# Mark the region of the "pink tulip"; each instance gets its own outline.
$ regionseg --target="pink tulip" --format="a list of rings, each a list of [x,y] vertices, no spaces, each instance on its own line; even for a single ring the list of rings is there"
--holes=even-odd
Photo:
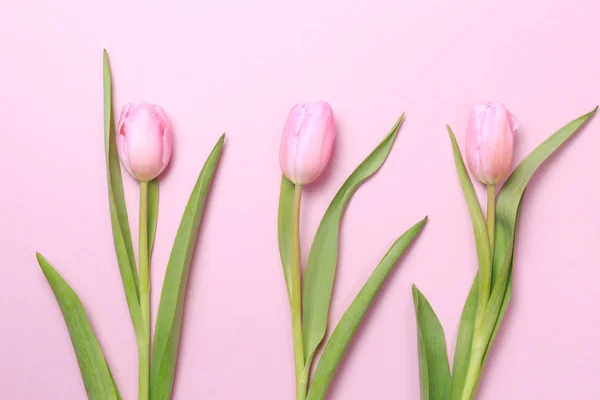
[[[467,130],[466,153],[467,163],[471,172],[476,179],[487,185],[494,185],[506,177],[510,171],[512,166],[514,143],[514,134],[518,127],[516,120],[512,115],[501,103],[493,102],[474,106],[469,119]]]
[[[317,179],[329,162],[335,137],[335,123],[331,107],[326,101],[317,101],[305,104],[298,104],[292,108],[284,128],[280,148],[280,165],[284,175],[295,184],[305,185]]]
[[[117,127],[116,143],[121,162],[125,169],[135,178],[140,181],[149,181],[154,179],[166,168],[171,156],[172,143],[170,123],[164,111],[160,106],[146,103],[141,103],[136,105],[128,104],[124,106]]]

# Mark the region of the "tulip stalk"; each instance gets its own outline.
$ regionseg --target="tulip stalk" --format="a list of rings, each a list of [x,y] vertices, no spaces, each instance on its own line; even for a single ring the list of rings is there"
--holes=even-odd
[[[301,269],[299,227],[300,217],[301,193],[303,187],[299,184],[295,184],[292,218],[292,243],[291,254],[292,258],[291,273],[292,286],[291,297],[293,342],[296,379],[296,400],[304,400],[306,397],[307,385],[302,378],[304,369],[304,351],[302,325],[302,309],[301,286]]]
[[[140,185],[139,232],[139,271],[140,293],[140,305],[143,323],[143,329],[141,329],[141,337],[137,337],[138,347],[139,371],[139,389],[138,396],[139,400],[149,400],[150,349],[151,334],[150,313],[150,290],[149,267],[148,228],[148,182],[141,180]]]
[[[486,222],[490,247],[490,251],[493,260],[494,248],[495,220],[496,212],[496,184],[489,184],[487,187],[487,218]]]

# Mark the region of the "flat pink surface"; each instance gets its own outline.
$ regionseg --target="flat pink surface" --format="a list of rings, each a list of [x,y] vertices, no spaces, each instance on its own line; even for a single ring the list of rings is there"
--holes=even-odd
[[[504,102],[520,121],[516,156],[519,160],[560,126],[600,104],[598,37],[599,4],[591,1],[353,1],[148,1],[4,0],[0,6],[0,114],[2,142],[0,146],[0,397],[8,399],[84,399],[85,393],[65,325],[55,300],[35,260],[35,250],[44,253],[80,295],[125,400],[136,399],[137,369],[136,347],[115,258],[109,221],[103,146],[102,101],[102,48],[108,48],[113,67],[116,106],[143,100],[162,104],[174,126],[174,152],[171,166],[161,180],[160,214],[152,272],[152,306],[156,313],[163,274],[180,217],[196,177],[211,147],[224,130],[229,135],[208,203],[190,277],[174,399],[292,399],[294,394],[290,317],[277,246],[276,218],[280,178],[278,151],[280,135],[288,111],[298,100],[327,99],[334,108],[339,131],[331,165],[318,183],[307,188],[303,200],[302,231],[305,253],[325,208],[346,177],[383,137],[402,111],[408,115],[384,169],[362,187],[350,203],[342,225],[340,258],[330,321],[335,324],[394,239],[426,213],[430,218],[426,229],[385,286],[348,351],[328,396],[330,400],[418,398],[416,331],[410,287],[413,282],[426,294],[444,325],[450,351],[454,349],[460,313],[477,265],[470,221],[455,172],[445,122],[452,125],[462,145],[470,105],[493,98]],[[514,271],[514,296],[483,379],[480,399],[599,399],[600,329],[600,190],[600,122],[598,116],[542,169],[531,182],[523,207]],[[137,231],[137,188],[128,175],[124,177],[132,227]]]

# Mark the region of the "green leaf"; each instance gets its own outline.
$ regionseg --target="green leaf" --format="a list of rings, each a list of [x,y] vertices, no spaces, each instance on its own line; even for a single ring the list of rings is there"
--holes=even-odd
[[[454,356],[452,371],[450,399],[455,400],[460,400],[465,383],[470,360],[474,329],[478,300],[478,275],[477,273],[473,283],[462,312],[458,333],[456,346]]]
[[[471,290],[461,316],[461,323],[459,327],[459,334],[454,357],[450,395],[450,399],[460,399],[465,382],[472,344],[472,339],[478,306],[479,302],[487,303],[487,299],[480,299],[479,294],[482,288],[489,295],[492,278],[492,260],[485,220],[472,182],[466,168],[455,137],[450,127],[447,127],[451,142],[458,176],[468,207],[473,227],[479,264],[477,276],[474,282],[478,287]],[[483,273],[483,278],[480,282],[479,275]]]
[[[493,263],[498,266],[503,265],[505,259],[512,256],[511,243],[513,241],[519,205],[522,196],[529,181],[538,167],[575,133],[596,112],[597,107],[590,112],[570,122],[544,141],[525,158],[513,172],[500,191],[497,198],[496,235],[496,246],[498,250]],[[494,270],[494,278],[499,274],[499,270]]]
[[[450,390],[451,378],[446,346],[446,341],[442,325],[436,315],[429,303],[422,293],[413,284],[413,299],[417,321],[419,362],[421,395],[421,400],[445,400],[449,397]]]
[[[89,400],[103,400],[120,399],[119,393],[104,357],[102,351],[81,303],[77,295],[44,257],[40,254],[36,253],[37,260],[53,291],[62,313],[69,332]]]
[[[478,296],[479,303],[483,309],[489,297],[492,279],[492,257],[487,230],[486,223],[472,182],[466,169],[456,140],[451,128],[447,126],[448,132],[451,140],[455,163],[460,182],[467,204],[471,218],[473,227],[479,264],[478,268],[479,276],[479,293],[485,293],[484,297]]]
[[[320,400],[324,399],[331,381],[348,345],[375,297],[389,274],[393,269],[399,259],[423,227],[427,219],[427,217],[412,227],[399,238],[395,242],[378,265],[338,323],[326,345],[308,390],[307,400]]]
[[[513,256],[516,231],[522,198],[527,185],[537,168],[577,131],[596,112],[597,108],[590,112],[570,122],[537,147],[514,171],[501,189],[497,199],[496,212],[495,247],[492,275],[494,288],[489,308],[486,309],[485,324],[490,335],[482,365],[484,365],[510,300],[512,292],[512,274]],[[452,380],[451,399],[460,400],[464,384],[469,362],[478,292],[477,281],[477,276],[463,310],[452,372]],[[490,334],[490,326],[493,326]]]
[[[294,197],[294,184],[284,176],[282,176],[279,201],[278,214],[278,241],[280,254],[288,295],[291,301],[291,247],[292,241],[291,237],[292,229],[292,213]]]
[[[110,67],[107,54],[105,49],[104,53],[103,76],[104,98],[104,116],[105,146],[107,166],[107,176],[110,213],[114,244],[126,298],[132,320],[137,337],[143,328],[144,330],[139,301],[139,289],[138,278],[133,250],[123,187],[120,165],[116,147],[115,126],[112,99],[112,81]]]
[[[159,189],[158,180],[154,179],[148,183],[148,247],[150,255],[152,254],[157,225],[158,211],[159,193]]]
[[[167,267],[160,300],[153,343],[150,382],[150,400],[169,400],[171,395],[181,328],[185,294],[192,255],[197,236],[206,199],[214,173],[218,163],[223,145],[225,135],[222,135],[210,154],[200,173],[185,210],[176,236]]]
[[[336,195],[329,206],[317,230],[310,250],[304,275],[303,300],[303,330],[305,353],[308,368],[318,346],[326,334],[328,315],[337,263],[339,243],[339,227],[344,210],[350,199],[361,183],[376,172],[387,158],[404,116],[403,113],[386,137],[375,149],[357,168],[346,181]],[[291,208],[288,189],[282,182],[282,194],[285,194],[285,211],[290,213],[285,218],[288,222],[285,227],[291,229]]]

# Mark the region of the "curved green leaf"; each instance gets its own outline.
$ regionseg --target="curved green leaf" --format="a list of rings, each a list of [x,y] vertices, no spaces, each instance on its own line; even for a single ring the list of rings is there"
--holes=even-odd
[[[338,323],[326,345],[308,390],[307,400],[320,400],[324,399],[332,379],[347,347],[376,295],[401,256],[421,230],[427,219],[427,217],[413,226],[399,238],[394,243],[378,265]]]
[[[279,201],[278,214],[278,239],[280,255],[288,294],[288,296],[291,300],[291,247],[292,241],[291,237],[292,227],[292,216],[294,196],[294,184],[284,176],[282,176]]]
[[[450,392],[451,378],[446,346],[446,341],[442,325],[436,315],[428,301],[420,291],[413,284],[413,298],[417,322],[420,379],[421,395],[421,400],[447,400]]]
[[[471,180],[465,166],[456,140],[451,128],[447,126],[448,132],[451,140],[455,161],[456,168],[464,195],[466,199],[472,222],[474,233],[479,266],[478,267],[479,277],[478,281],[479,285],[479,293],[485,294],[477,297],[482,310],[488,300],[491,289],[492,275],[492,257],[485,220],[475,191]]]
[[[168,264],[162,289],[157,318],[152,353],[150,384],[150,400],[169,400],[171,395],[181,328],[185,294],[192,255],[197,236],[206,199],[210,186],[221,152],[225,136],[223,134],[210,154],[198,178],[183,215],[173,246]]]
[[[391,149],[404,115],[403,113],[386,137],[375,149],[357,168],[346,181],[336,195],[329,206],[317,230],[310,250],[304,275],[303,300],[303,335],[306,359],[308,368],[316,350],[326,334],[329,307],[333,288],[339,245],[339,226],[345,208],[353,194],[362,183],[379,169],[387,157]],[[291,222],[291,210],[289,219]]]
[[[513,241],[519,205],[527,184],[539,166],[575,133],[596,112],[597,107],[590,112],[570,122],[556,132],[537,147],[520,163],[503,186],[498,195],[497,202],[496,233],[498,237],[496,246],[498,250],[494,260],[495,265],[500,266],[504,264],[505,259],[512,256],[511,243]],[[494,278],[500,273],[497,268],[494,272]]]
[[[115,128],[112,99],[112,83],[110,67],[107,54],[105,49],[103,63],[104,113],[105,147],[107,166],[107,176],[110,213],[114,244],[126,298],[134,328],[139,337],[140,330],[144,329],[139,301],[139,288],[137,272],[133,250],[123,187],[120,165],[116,147]]]
[[[99,344],[82,305],[77,295],[52,266],[41,254],[36,253],[37,260],[45,276],[53,291],[66,323],[77,359],[89,400],[116,400],[120,399],[119,393],[106,362]]]

